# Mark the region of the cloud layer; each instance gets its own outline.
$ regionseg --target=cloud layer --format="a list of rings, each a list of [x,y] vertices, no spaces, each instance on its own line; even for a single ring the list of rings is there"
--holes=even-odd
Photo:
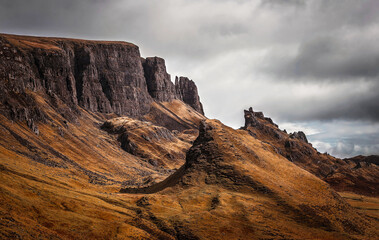
[[[252,0],[159,0],[143,1],[121,0],[110,1],[100,0],[65,1],[51,0],[1,0],[0,5],[0,31],[11,33],[129,41],[139,45],[143,56],[160,56],[165,58],[170,74],[187,76],[196,80],[207,115],[221,120],[235,127],[242,125],[242,109],[250,106],[263,111],[282,124],[293,123],[304,126],[314,121],[323,122],[318,127],[329,125],[339,126],[347,121],[342,132],[329,128],[335,139],[345,139],[346,134],[361,126],[373,126],[379,122],[379,46],[376,41],[379,37],[379,2],[375,0],[363,0],[358,2],[354,0]],[[378,132],[361,136],[352,136],[348,142],[340,140],[350,149],[367,149],[366,153],[379,153],[377,148],[370,148],[378,138]],[[313,136],[313,141],[323,143],[324,148],[335,149],[335,154],[346,153],[345,147],[334,140]]]

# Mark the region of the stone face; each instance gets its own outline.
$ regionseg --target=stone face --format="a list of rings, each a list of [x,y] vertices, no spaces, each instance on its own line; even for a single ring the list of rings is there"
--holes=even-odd
[[[248,110],[244,110],[245,125],[245,129],[246,128],[250,126],[252,127],[256,127],[260,129],[266,127],[257,120],[258,119],[264,120],[264,121],[277,127],[277,125],[271,120],[273,119],[264,116],[263,112],[254,112],[253,108],[251,106]]]
[[[149,57],[142,60],[142,63],[146,80],[148,91],[151,96],[155,99],[159,101],[170,101],[177,98],[174,84],[172,83],[170,75],[167,73],[164,59],[157,57]]]
[[[69,106],[74,106],[78,105],[88,110],[95,112],[109,113],[113,112],[120,115],[139,116],[149,111],[151,98],[148,93],[138,47],[132,44],[123,42],[103,42],[63,39],[40,38],[3,35],[0,39],[0,46],[5,51],[0,55],[1,61],[0,68],[1,78],[12,82],[11,90],[22,91],[27,88],[32,90],[55,94],[65,103]]]
[[[154,57],[141,60],[139,49],[136,45],[125,42],[93,41],[70,39],[32,37],[0,34],[0,87],[2,91],[0,102],[5,108],[0,111],[8,116],[15,115],[20,115],[19,120],[24,120],[28,118],[21,113],[23,108],[29,108],[27,101],[22,102],[19,97],[16,98],[12,95],[21,95],[29,92],[41,92],[47,95],[55,102],[61,101],[69,107],[65,112],[76,111],[80,107],[92,112],[111,113],[138,118],[149,112],[151,104],[154,99],[158,101],[170,101],[174,99],[180,99],[203,114],[203,110],[199,98],[196,85],[190,79],[181,77],[177,87],[171,82],[170,77],[166,70],[165,63],[162,58]],[[17,103],[8,99],[17,99]]]
[[[293,139],[298,139],[306,143],[308,143],[308,141],[304,132],[300,131],[292,133],[288,136]]]
[[[185,77],[175,77],[175,86],[171,81],[171,77],[167,72],[164,59],[157,57],[150,57],[141,60],[144,70],[148,91],[152,98],[158,101],[172,101],[173,99],[177,99],[181,100],[193,108],[200,113],[204,115],[203,107],[200,101],[196,84],[191,80]]]
[[[89,110],[107,113],[113,112],[121,115],[138,116],[149,111],[149,106],[151,99],[147,91],[146,83],[144,76],[138,47],[126,44],[99,44],[81,47],[75,45],[74,50],[75,57],[74,62],[77,98],[79,105]]]
[[[193,108],[200,113],[204,115],[203,107],[200,101],[196,84],[191,80],[186,77],[176,77],[175,82],[176,93],[178,98]]]
[[[259,123],[256,119],[255,114],[254,116],[253,112],[251,108],[248,110],[244,110],[245,126],[245,128],[250,126],[252,127],[256,127]]]

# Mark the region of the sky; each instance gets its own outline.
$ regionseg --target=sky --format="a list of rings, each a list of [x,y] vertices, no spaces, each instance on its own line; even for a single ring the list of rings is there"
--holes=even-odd
[[[227,125],[237,128],[243,125],[243,110],[251,106],[254,110],[261,111],[278,123],[280,128],[291,132],[303,130],[312,144],[321,152],[327,152],[338,157],[345,157],[359,155],[379,154],[379,13],[379,0],[257,0],[253,1],[241,0],[52,0],[0,0],[0,32],[27,35],[68,37],[101,40],[119,40],[131,42],[139,46],[142,56],[159,56],[165,59],[168,71],[173,76],[186,76],[196,81],[207,118],[218,118]]]

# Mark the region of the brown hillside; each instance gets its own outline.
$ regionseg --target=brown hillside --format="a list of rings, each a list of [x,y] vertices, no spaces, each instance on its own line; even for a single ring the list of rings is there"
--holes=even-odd
[[[271,146],[252,137],[245,131],[232,129],[215,120],[208,120],[200,126],[200,134],[187,154],[186,164],[176,173],[160,184],[140,189],[122,189],[121,192],[153,194],[142,198],[140,203],[147,211],[152,213],[158,218],[162,218],[169,222],[185,222],[189,231],[201,239],[328,239],[372,238],[375,234],[374,230],[368,219],[358,213],[324,182],[306,171],[301,169],[280,155],[273,152]],[[166,200],[163,207],[161,200],[162,196]]]
[[[279,129],[277,125],[269,118],[265,117],[262,112],[254,112],[251,107],[249,110],[245,110],[245,126],[243,127],[249,134],[258,139],[269,144],[273,151],[278,153],[297,165],[329,183],[336,191],[348,191],[371,196],[379,196],[379,166],[376,164],[372,164],[368,161],[358,161],[359,157],[350,159],[340,159],[332,156],[326,153],[322,154],[319,152],[308,142],[304,133],[300,132],[289,134]],[[373,155],[372,162],[376,158]]]

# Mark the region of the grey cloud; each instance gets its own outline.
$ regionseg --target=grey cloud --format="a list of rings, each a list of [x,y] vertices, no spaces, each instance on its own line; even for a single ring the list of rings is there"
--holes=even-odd
[[[376,145],[372,142],[366,143],[368,144],[362,143],[361,142],[361,141],[367,139],[365,138],[352,138],[354,139],[349,139],[349,141],[346,140],[342,140],[332,144],[316,141],[314,145],[320,152],[326,152],[334,156],[342,158],[360,155],[373,155],[378,154],[379,150],[379,146],[377,143]],[[359,144],[356,143],[359,142]]]
[[[306,4],[306,0],[262,0],[262,2],[261,2],[263,7],[267,7],[267,6],[271,7],[280,6],[280,7],[285,6],[291,6],[304,7]]]
[[[160,56],[166,59],[168,70],[172,75],[183,75],[192,78],[197,84],[208,117],[217,118],[238,128],[243,121],[242,109],[251,106],[262,111],[278,120],[300,121],[346,119],[368,120],[372,122],[379,122],[378,104],[379,100],[379,46],[376,41],[379,37],[379,0],[341,0],[337,1],[325,0],[237,0],[175,0],[159,0],[143,1],[121,0],[108,1],[102,0],[36,0],[32,1],[20,0],[0,0],[0,31],[9,33],[129,41],[139,46],[143,56]]]
[[[377,124],[372,126],[368,125],[362,126],[366,122],[346,122],[336,121],[338,125],[334,124],[334,126],[330,124],[323,125],[324,132],[308,136],[308,138],[319,151],[323,152],[327,152],[334,156],[340,157],[342,158],[351,156],[362,155],[371,155],[379,153],[379,136],[377,128]]]
[[[280,77],[285,77],[290,80],[295,80],[299,78],[302,80],[318,81],[323,80],[350,80],[358,78],[373,78],[379,76],[379,48],[375,39],[370,36],[363,36],[357,35],[355,38],[346,40],[331,36],[319,38],[313,40],[302,44],[299,49],[297,54],[292,57],[290,56],[274,57],[270,65],[265,67],[264,71],[275,74]]]
[[[327,84],[323,87],[319,87],[317,83],[302,84],[300,90],[294,90],[303,92],[298,95],[292,92],[282,92],[279,94],[274,92],[272,96],[268,97],[265,103],[266,109],[270,110],[275,118],[285,121],[309,121],[314,120],[329,121],[337,119],[362,120],[367,120],[371,122],[379,122],[379,78],[375,81],[368,82],[363,80],[345,83],[343,86],[338,83],[332,84]],[[297,82],[289,83],[288,89],[296,88]],[[284,90],[285,88],[279,88],[279,90]]]

